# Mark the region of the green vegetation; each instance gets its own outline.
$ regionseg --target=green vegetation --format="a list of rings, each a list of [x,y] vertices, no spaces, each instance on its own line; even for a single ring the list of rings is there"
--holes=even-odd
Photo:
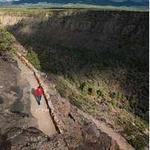
[[[13,34],[11,34],[7,31],[3,29],[0,29],[0,53],[4,52],[2,53],[7,52],[11,52],[15,50],[13,49],[12,44],[13,44],[15,40],[13,36],[11,35]]]
[[[39,16],[37,17],[42,16],[40,17],[47,15],[45,14],[51,15],[52,11],[53,10],[41,9],[27,8],[1,8],[0,13],[0,15],[7,15],[22,16],[26,16],[30,17],[35,16]]]
[[[40,62],[38,58],[38,56],[31,48],[29,51],[28,49],[27,58],[36,68],[40,70],[41,69]]]
[[[141,119],[137,117],[133,117],[132,115],[128,114],[129,115],[123,114],[125,115],[120,115],[118,119],[118,124],[120,124],[123,128],[124,126],[123,136],[125,136],[125,137],[129,143],[135,147],[136,149],[141,150],[145,147],[146,144],[148,147],[148,132],[147,135],[145,133],[149,131],[144,130],[148,128],[148,124],[145,122],[141,121]]]
[[[82,5],[81,6],[59,7],[48,7],[42,6],[44,7],[39,6],[27,7],[28,6],[22,7],[6,7],[8,8],[2,7],[0,9],[0,15],[4,15],[19,16],[36,17],[53,16],[54,12],[66,13],[67,12],[74,12],[78,10],[79,11],[90,11],[88,10],[95,11],[123,11],[128,12],[132,11],[137,12],[148,12],[148,7],[121,7],[103,6],[93,6],[87,5],[87,6]]]
[[[56,6],[51,4],[49,6],[48,4],[44,5],[40,5],[36,4],[38,5],[28,6],[24,5],[9,7],[0,7],[1,10],[0,11],[1,12],[5,14],[17,15],[34,16],[45,16],[45,14],[50,14],[50,16],[53,11],[63,11],[68,10],[66,11],[73,10],[84,10],[101,11],[125,11],[144,12],[148,12],[148,10],[149,10],[147,6],[143,6],[129,7],[124,6],[120,7],[110,6],[91,5],[81,4],[60,5]]]

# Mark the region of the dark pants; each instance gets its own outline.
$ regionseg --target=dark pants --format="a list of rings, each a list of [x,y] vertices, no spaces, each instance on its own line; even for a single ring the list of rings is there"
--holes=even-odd
[[[40,105],[41,97],[43,96],[36,96],[37,101],[38,105]]]

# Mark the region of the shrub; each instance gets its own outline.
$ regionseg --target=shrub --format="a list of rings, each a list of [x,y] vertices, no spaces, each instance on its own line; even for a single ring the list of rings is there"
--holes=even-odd
[[[1,51],[4,52],[9,51],[13,51],[14,49],[13,50],[12,45],[15,40],[13,36],[8,32],[3,29],[0,29],[0,53]]]
[[[27,58],[36,68],[40,70],[41,69],[40,62],[38,58],[38,56],[36,52],[35,53],[32,49],[30,50],[29,50],[27,54]]]

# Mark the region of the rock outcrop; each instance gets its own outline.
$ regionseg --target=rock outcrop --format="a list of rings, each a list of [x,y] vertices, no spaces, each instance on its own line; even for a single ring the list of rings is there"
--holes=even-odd
[[[13,127],[16,127],[27,128],[31,126],[33,127],[37,127],[37,125],[36,121],[32,116],[30,112],[30,108],[29,93],[28,89],[29,85],[24,79],[23,81],[21,76],[20,78],[20,72],[15,61],[11,62],[13,61],[9,57],[7,61],[6,55],[5,58],[3,56],[3,60],[0,56],[0,97],[1,101],[0,108],[0,127],[2,130],[2,132],[6,132],[9,129]]]

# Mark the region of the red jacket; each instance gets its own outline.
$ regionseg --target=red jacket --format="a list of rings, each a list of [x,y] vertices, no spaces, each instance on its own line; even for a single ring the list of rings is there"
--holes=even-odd
[[[44,92],[43,93],[43,89],[40,87],[38,87],[35,91],[35,95],[38,96],[42,96]]]

